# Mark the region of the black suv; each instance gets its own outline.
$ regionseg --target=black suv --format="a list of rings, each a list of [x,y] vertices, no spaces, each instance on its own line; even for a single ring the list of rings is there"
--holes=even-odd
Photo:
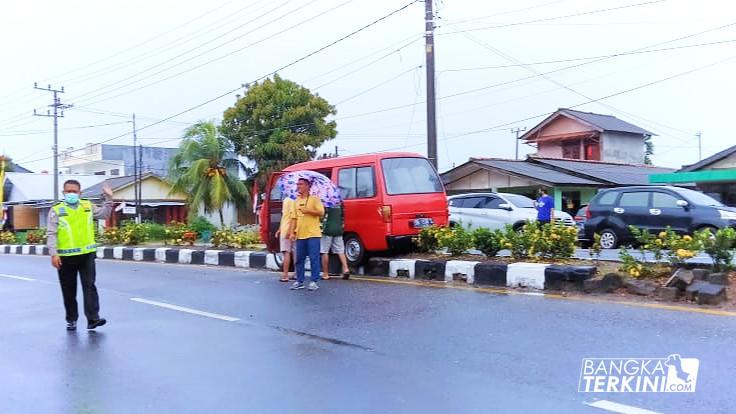
[[[609,189],[599,192],[588,205],[584,227],[585,239],[592,242],[594,233],[601,234],[601,248],[615,248],[621,244],[633,241],[628,225],[655,233],[665,230],[668,226],[677,232],[683,234],[706,228],[715,229],[727,227],[736,227],[736,208],[726,206],[701,192],[673,186],[639,186]]]

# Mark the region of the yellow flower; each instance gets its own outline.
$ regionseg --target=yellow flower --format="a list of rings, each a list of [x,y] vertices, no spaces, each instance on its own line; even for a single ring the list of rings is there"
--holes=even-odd
[[[656,239],[655,242],[656,244],[661,246],[663,243],[664,242],[660,239]]]
[[[513,247],[514,246],[510,243],[506,243],[505,246],[505,247],[509,249]]]
[[[667,234],[666,232],[660,232],[658,236],[660,237],[658,238],[664,238],[668,235]]]
[[[683,236],[683,240],[686,241],[692,241],[692,237],[688,235],[684,235],[686,236]]]

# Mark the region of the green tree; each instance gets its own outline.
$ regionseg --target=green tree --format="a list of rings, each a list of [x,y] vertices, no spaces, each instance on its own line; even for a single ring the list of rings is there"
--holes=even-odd
[[[644,141],[645,149],[645,164],[648,165],[652,165],[652,161],[651,157],[654,153],[654,145],[652,141],[651,136],[647,136]]]
[[[221,135],[217,126],[213,121],[201,121],[186,130],[178,151],[171,160],[169,168],[170,178],[175,182],[170,193],[181,192],[188,194],[188,201],[190,217],[196,217],[202,205],[206,213],[218,211],[221,223],[224,227],[223,208],[228,201],[239,207],[247,205],[249,196],[245,186],[239,179],[238,174],[240,162],[233,154],[231,144]]]
[[[251,86],[243,97],[237,100],[236,104],[225,111],[221,129],[222,133],[233,145],[238,154],[245,156],[255,162],[255,168],[249,169],[249,173],[262,183],[271,172],[278,171],[289,165],[313,159],[318,148],[325,142],[336,137],[336,122],[324,119],[336,113],[336,109],[323,98],[310,92],[307,88],[275,75],[273,79],[269,79]]]

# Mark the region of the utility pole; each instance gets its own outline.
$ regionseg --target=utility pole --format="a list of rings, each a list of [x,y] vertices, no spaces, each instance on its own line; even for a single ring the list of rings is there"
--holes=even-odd
[[[429,160],[436,169],[438,165],[437,148],[436,115],[435,74],[434,25],[433,0],[424,0],[425,4],[425,34],[426,70],[427,124],[427,154]]]
[[[141,224],[141,219],[139,203],[139,189],[140,183],[138,177],[138,157],[136,153],[137,145],[137,137],[136,120],[135,113],[132,114],[133,138],[133,147],[134,173],[134,194],[135,200],[134,200],[136,223]]]
[[[339,157],[339,155],[338,146],[335,146],[335,151],[334,156],[335,158]]]
[[[526,127],[522,128],[518,128],[509,130],[511,133],[515,133],[516,137],[516,141],[515,146],[516,150],[515,151],[515,160],[519,160],[519,145],[520,133],[526,131]]]
[[[137,197],[138,201],[137,212],[138,216],[138,221],[141,222],[142,212],[142,189],[143,167],[142,145],[139,145],[138,163],[140,172],[138,179],[139,183]]]
[[[64,110],[72,107],[72,105],[62,104],[57,94],[65,92],[63,86],[59,89],[53,89],[50,84],[46,88],[38,87],[37,81],[34,85],[34,89],[42,90],[53,93],[53,104],[48,105],[53,108],[53,115],[48,109],[46,114],[38,114],[35,109],[33,115],[36,116],[53,117],[54,121],[54,134],[53,153],[54,195],[53,200],[58,202],[60,193],[59,188],[58,150],[58,117],[64,117]]]
[[[698,161],[702,160],[702,131],[699,131],[695,134],[698,139],[698,151],[699,156],[698,157]]]

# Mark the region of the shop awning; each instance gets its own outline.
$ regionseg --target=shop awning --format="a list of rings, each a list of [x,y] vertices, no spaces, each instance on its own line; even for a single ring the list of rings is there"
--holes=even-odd
[[[681,183],[721,182],[736,182],[736,169],[718,169],[716,170],[710,170],[690,172],[683,172],[656,174],[651,174],[649,177],[649,183],[654,184]]]

